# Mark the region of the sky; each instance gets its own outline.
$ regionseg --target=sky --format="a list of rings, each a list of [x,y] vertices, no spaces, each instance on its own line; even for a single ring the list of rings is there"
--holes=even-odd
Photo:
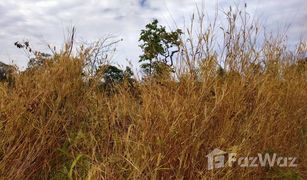
[[[245,0],[166,0],[57,0],[0,0],[0,61],[7,63],[16,64],[21,68],[25,68],[28,61],[26,54],[21,50],[14,47],[14,42],[23,40],[28,41],[32,44],[32,48],[37,50],[48,51],[47,45],[55,46],[60,50],[70,27],[76,26],[76,42],[90,42],[112,36],[114,40],[123,39],[117,46],[117,50],[113,58],[113,63],[124,66],[131,62],[133,66],[137,66],[138,57],[141,53],[138,40],[140,32],[148,22],[155,18],[159,20],[161,24],[170,28],[179,27],[181,28],[188,24],[191,14],[196,11],[196,5],[202,7],[209,15],[214,14],[218,6],[218,13],[226,9],[231,5],[247,3],[247,11],[254,17],[258,19],[270,31],[276,33],[288,26],[291,26],[287,31],[290,44],[294,44],[301,38],[307,38],[307,0]]]

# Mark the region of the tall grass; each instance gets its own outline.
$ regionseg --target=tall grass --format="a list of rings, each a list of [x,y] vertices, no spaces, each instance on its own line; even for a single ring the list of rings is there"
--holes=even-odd
[[[116,93],[108,94],[100,90],[95,83],[87,83],[84,76],[88,50],[84,50],[75,56],[64,51],[56,55],[42,66],[15,75],[15,82],[13,88],[1,83],[0,88],[0,179],[161,179],[248,179],[259,178],[304,179],[306,175],[307,77],[307,60],[301,60],[287,49],[281,38],[265,37],[261,44],[254,42],[259,27],[242,21],[236,22],[239,17],[245,17],[239,12],[226,12],[229,24],[222,29],[223,39],[223,49],[214,50],[214,30],[217,26],[213,24],[204,26],[202,13],[198,14],[201,30],[194,36],[191,29],[185,34],[191,36],[183,40],[183,52],[178,58],[182,63],[175,79],[139,81],[135,83],[133,91],[129,85],[124,83],[116,86]],[[298,157],[298,168],[267,167],[247,168],[237,167],[208,170],[206,155],[216,148],[237,153],[241,156],[257,156],[257,153],[277,153],[281,155]],[[302,42],[298,47],[298,53],[307,49]]]

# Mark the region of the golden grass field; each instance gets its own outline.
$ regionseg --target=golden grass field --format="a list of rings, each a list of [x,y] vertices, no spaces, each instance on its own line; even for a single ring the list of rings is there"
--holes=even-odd
[[[218,68],[217,55],[205,50],[202,56],[188,48],[193,41],[183,42],[184,54],[179,58],[183,63],[173,78],[137,80],[132,88],[126,82],[113,87],[117,91],[110,95],[98,89],[96,83],[86,83],[83,76],[86,56],[83,51],[69,56],[64,50],[40,67],[14,74],[14,85],[10,86],[6,83],[0,83],[0,179],[258,179],[262,178],[275,179],[305,179],[307,175],[306,143],[307,121],[307,59],[298,59],[285,48],[283,43],[269,37],[257,51],[241,37],[245,37],[243,30],[238,31],[227,31],[230,35],[225,38],[227,54],[222,66],[226,69]],[[298,168],[274,167],[243,168],[238,166],[208,170],[206,155],[216,147],[228,152],[234,152],[241,156],[255,156],[259,153],[276,153],[280,155],[297,157]],[[194,48],[205,47],[210,41],[210,32],[203,29],[203,34],[195,40],[204,46],[194,44]],[[298,47],[298,52],[307,48],[302,42]],[[253,29],[248,26],[249,34],[253,34]],[[194,67],[191,63],[198,64]],[[252,57],[256,60],[251,62]]]

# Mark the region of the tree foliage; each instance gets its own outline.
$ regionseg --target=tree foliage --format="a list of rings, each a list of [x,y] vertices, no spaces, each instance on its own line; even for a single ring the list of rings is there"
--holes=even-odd
[[[5,63],[0,62],[0,82],[7,82],[9,86],[12,86],[14,83],[14,75],[13,75],[17,70],[18,69],[14,66],[5,64]]]
[[[36,68],[42,66],[44,63],[52,58],[52,55],[50,54],[38,51],[32,49],[29,42],[28,41],[20,42],[16,41],[14,44],[17,48],[22,49],[28,54],[29,60],[28,65],[28,69]]]
[[[126,82],[130,85],[132,85],[134,81],[133,77],[132,76],[134,75],[133,72],[130,67],[126,67],[126,69],[124,70],[120,69],[115,66],[111,65],[103,65],[101,66],[100,66],[97,72],[97,76],[98,76],[101,82],[100,87],[101,88],[109,92],[110,91],[114,91],[114,86]]]
[[[145,29],[141,31],[139,41],[143,43],[139,47],[144,51],[140,58],[139,62],[142,62],[141,68],[143,69],[146,74],[151,75],[155,73],[159,73],[158,68],[162,66],[171,68],[173,65],[173,58],[175,54],[179,52],[181,43],[180,38],[182,32],[179,28],[175,31],[167,32],[166,27],[159,25],[157,18],[150,23],[146,25]]]

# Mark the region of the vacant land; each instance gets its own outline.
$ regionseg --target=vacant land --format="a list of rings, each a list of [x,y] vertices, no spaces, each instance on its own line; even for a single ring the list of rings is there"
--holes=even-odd
[[[224,31],[224,51],[214,51],[207,45],[212,44],[210,27],[200,32],[196,39],[187,41],[181,40],[180,49],[177,59],[176,74],[165,70],[149,74],[143,79],[127,77],[123,71],[102,63],[98,66],[111,67],[111,71],[124,75],[119,78],[110,77],[110,81],[106,81],[106,71],[102,70],[91,73],[86,73],[93,51],[81,47],[77,53],[71,53],[71,44],[67,44],[66,49],[23,71],[15,71],[4,81],[0,83],[0,179],[168,179],[248,179],[259,178],[306,179],[307,83],[307,60],[296,55],[306,50],[305,43],[300,43],[295,53],[288,51],[278,37],[265,39],[262,43],[251,43],[257,30],[255,26],[242,25],[238,28],[234,26],[233,16],[229,16],[229,24]],[[290,157],[297,157],[297,167],[288,167],[272,166],[243,168],[235,164],[231,167],[208,170],[208,154],[216,148],[245,157],[255,157],[258,153]],[[43,59],[39,56],[32,62]],[[186,31],[185,35],[195,36]]]

